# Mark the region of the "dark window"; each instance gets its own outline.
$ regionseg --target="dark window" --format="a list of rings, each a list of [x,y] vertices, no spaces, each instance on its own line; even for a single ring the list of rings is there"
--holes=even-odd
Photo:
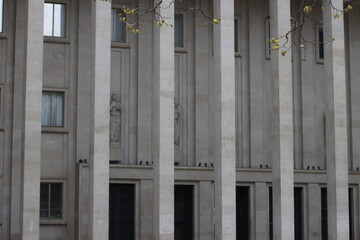
[[[193,201],[193,185],[175,185],[175,240],[193,240],[193,214],[194,210]]]
[[[184,40],[183,42],[184,34],[184,26],[183,15],[179,14],[175,14],[174,28],[174,32],[175,36],[174,35],[175,41],[175,47],[184,47]]]
[[[353,196],[354,196],[353,192],[353,188],[349,188],[349,234],[350,240],[354,240],[354,233],[353,235],[354,227],[354,217],[353,212],[354,214]]]
[[[318,29],[319,48],[318,49],[319,52],[318,53],[319,59],[324,59],[324,36],[323,29],[324,28],[320,27]]]
[[[294,220],[295,240],[302,240],[303,238],[303,189],[300,187],[295,187],[294,190]]]
[[[65,4],[49,3],[45,3],[44,8],[44,36],[55,37],[65,37],[66,21],[66,9]]]
[[[327,209],[327,189],[325,188],[321,188],[321,224],[322,240],[327,240],[328,238],[328,226]]]
[[[238,26],[239,28],[238,23],[239,23],[238,19],[235,19],[234,22],[234,40],[235,48],[235,52],[239,52],[238,43]]]
[[[125,43],[126,41],[126,36],[125,23],[122,21],[120,21],[120,18],[126,17],[122,10],[116,9],[112,9],[112,22],[111,37],[111,41]]]
[[[250,188],[245,186],[239,186],[237,187],[236,188],[236,238],[238,240],[249,240],[250,238],[250,234],[249,230],[250,224]]]
[[[109,209],[109,240],[135,240],[135,184],[110,184]]]
[[[3,7],[4,3],[3,5],[3,0],[0,0],[0,32],[3,32],[3,22],[4,16],[3,16],[4,14]]]
[[[62,92],[44,91],[42,94],[42,126],[60,127],[64,126],[63,122],[64,116],[63,117],[64,107],[64,93]]]
[[[40,218],[57,219],[61,219],[62,217],[62,183],[41,183],[40,192]]]

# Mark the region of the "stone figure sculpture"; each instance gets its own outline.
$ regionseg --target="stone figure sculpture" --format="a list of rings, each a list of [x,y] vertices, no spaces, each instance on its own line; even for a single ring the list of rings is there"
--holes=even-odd
[[[116,94],[115,93],[111,95],[110,108],[110,142],[111,144],[115,144],[120,143],[121,129],[121,104],[120,97]]]
[[[175,105],[174,106],[174,139],[174,144],[178,146],[179,146],[180,142],[180,129],[181,111],[180,104],[175,102],[174,100]]]

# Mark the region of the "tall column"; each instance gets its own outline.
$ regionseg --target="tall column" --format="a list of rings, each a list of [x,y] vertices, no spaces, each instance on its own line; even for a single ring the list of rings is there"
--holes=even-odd
[[[214,18],[220,18],[220,23],[214,26],[213,44],[214,50],[213,68],[214,70],[213,77],[215,106],[214,107],[215,139],[214,144],[215,158],[215,240],[232,240],[236,239],[236,186],[235,168],[236,164],[235,147],[235,66],[234,39],[234,0],[214,0]]]
[[[110,45],[111,41],[110,35],[111,3],[107,1],[94,1],[92,4],[91,16],[92,32],[92,39],[93,43],[92,48],[92,61],[91,65],[92,69],[91,81],[92,87],[92,125],[90,159],[90,219],[89,226],[90,231],[89,235],[91,240],[108,239],[108,214],[109,208],[108,204],[109,200],[109,113],[110,91],[110,53],[111,49]]]
[[[274,239],[279,240],[287,240],[294,239],[294,210],[293,177],[294,166],[293,151],[293,98],[292,75],[291,52],[288,52],[285,56],[281,56],[279,51],[271,51],[272,73],[272,83],[273,87],[272,100],[272,107],[273,117],[272,121],[273,157],[273,199]],[[270,7],[271,38],[278,38],[287,33],[290,29],[290,0],[270,0]],[[291,43],[291,39],[289,39],[289,44]]]
[[[322,0],[325,7],[323,11],[323,24],[325,41],[335,39],[325,44],[324,64],[326,81],[326,121],[327,165],[328,225],[330,240],[342,240],[349,239],[348,184],[348,149],[347,126],[346,86],[345,58],[344,29],[343,15],[336,19],[333,16],[333,10],[330,5],[328,0]],[[331,0],[333,6],[338,9],[343,9],[343,0]]]
[[[38,240],[39,236],[40,175],[41,157],[41,109],[43,65],[43,29],[44,1],[40,0],[32,1],[17,1],[17,6],[15,45],[14,87],[13,138],[12,184],[11,195],[12,199],[11,208],[11,239]]]
[[[153,91],[153,121],[154,131],[153,135],[154,139],[153,143],[154,171],[154,221],[153,225],[154,229],[154,240],[167,240],[174,239],[174,85],[174,33],[173,28],[166,26],[154,28],[154,47],[153,72],[154,76]],[[167,24],[174,25],[174,4],[172,0],[163,0],[160,8],[156,11],[165,18]]]
[[[39,240],[39,216],[40,194],[40,177],[41,155],[41,115],[43,60],[43,26],[44,2],[40,0],[27,1],[27,30],[25,48],[25,85],[24,121],[23,150],[23,161],[22,212],[22,239],[31,240]]]

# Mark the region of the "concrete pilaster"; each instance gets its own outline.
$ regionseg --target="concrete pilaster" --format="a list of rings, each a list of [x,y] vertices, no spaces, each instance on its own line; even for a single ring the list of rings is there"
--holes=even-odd
[[[198,240],[213,240],[213,206],[213,191],[212,182],[210,181],[200,181],[199,186],[199,236]]]
[[[269,226],[268,221],[268,213],[267,209],[268,209],[269,202],[268,198],[269,194],[268,195],[269,190],[266,183],[258,182],[260,183],[255,183],[255,232],[256,236],[255,239],[267,239],[268,235],[269,228],[267,227]]]
[[[329,41],[325,46],[325,52],[324,56],[326,84],[326,121],[327,165],[327,170],[328,220],[329,240],[344,240],[349,239],[349,220],[348,197],[348,148],[347,125],[346,88],[345,57],[344,32],[344,24],[342,15],[336,19],[333,16],[333,10],[330,5],[328,0],[323,0],[324,9],[323,14],[324,40]],[[333,0],[331,4],[338,9],[343,9],[343,0]],[[328,40],[334,39],[333,42]]]
[[[236,161],[235,152],[235,86],[234,27],[234,0],[214,0],[214,18],[220,18],[220,24],[214,26],[213,42],[214,52],[213,68],[214,84],[214,120],[215,128],[214,130],[215,144],[214,148],[215,154],[215,240],[232,240],[236,239],[236,188],[235,165]]]
[[[318,184],[308,184],[308,227],[309,235],[308,239],[315,240],[321,240],[321,189]]]
[[[143,240],[152,240],[153,238],[153,185],[153,181],[151,180],[141,180],[140,187],[140,197],[141,201],[140,208],[140,239]]]
[[[294,168],[293,157],[293,97],[291,52],[289,51],[285,56],[281,56],[279,51],[271,51],[272,73],[272,83],[273,87],[272,98],[272,112],[273,117],[272,121],[273,157],[273,201],[274,239],[279,240],[287,240],[294,239],[294,205],[293,182],[293,172]],[[271,38],[279,38],[288,32],[290,28],[290,0],[272,0],[270,3]],[[288,42],[291,43],[291,38]]]
[[[138,104],[137,109],[138,113],[137,140],[137,163],[141,162],[152,161],[151,151],[152,143],[152,113],[151,109],[152,101],[151,102],[152,94],[151,88],[153,78],[151,77],[152,71],[152,65],[148,63],[152,62],[152,52],[153,54],[152,46],[153,36],[152,34],[154,25],[153,20],[153,16],[150,14],[145,14],[140,21],[144,24],[139,26],[138,43]],[[138,2],[144,6],[148,4],[148,0],[142,0]]]
[[[153,68],[154,79],[153,84],[153,138],[153,143],[154,177],[154,220],[153,224],[154,230],[154,240],[169,240],[174,239],[174,85],[174,33],[173,28],[166,26],[154,28],[154,42],[153,59],[154,63]],[[173,25],[174,19],[174,4],[172,0],[163,0],[161,6],[158,10],[159,14],[165,18],[167,24]]]
[[[210,42],[209,33],[209,28],[204,27],[204,18],[200,12],[197,11],[195,21],[195,60],[196,65],[195,70],[195,91],[196,107],[195,105],[196,112],[195,135],[196,149],[195,147],[196,155],[196,166],[200,163],[204,164],[204,163],[209,161],[209,151],[210,131],[209,120],[210,116],[209,109],[209,78],[210,80],[209,72],[211,71],[209,67],[209,46]],[[208,11],[208,7],[209,1],[201,0],[201,6],[204,11]]]
[[[27,1],[25,15],[27,13],[25,45],[25,72],[24,76],[25,84],[24,92],[25,96],[24,103],[23,155],[22,178],[22,216],[21,221],[22,239],[31,240],[39,240],[39,219],[40,185],[41,146],[41,111],[42,89],[43,53],[43,28],[44,2],[41,0]]]
[[[91,81],[93,93],[92,100],[92,132],[90,142],[91,147],[90,154],[90,205],[89,240],[108,239],[109,183],[109,113],[110,91],[110,42],[111,44],[110,35],[111,3],[106,1],[93,1],[91,13],[92,34],[92,61],[91,65],[92,69]]]

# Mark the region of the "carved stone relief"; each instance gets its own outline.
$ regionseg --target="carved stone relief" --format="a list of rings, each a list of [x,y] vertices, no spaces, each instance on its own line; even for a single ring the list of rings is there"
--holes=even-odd
[[[110,143],[113,144],[120,144],[121,128],[121,103],[120,98],[117,94],[113,93],[111,97],[110,106]]]
[[[176,100],[174,102],[174,144],[177,146],[181,145],[180,144],[180,127],[181,121],[181,108],[179,102],[178,104]]]

